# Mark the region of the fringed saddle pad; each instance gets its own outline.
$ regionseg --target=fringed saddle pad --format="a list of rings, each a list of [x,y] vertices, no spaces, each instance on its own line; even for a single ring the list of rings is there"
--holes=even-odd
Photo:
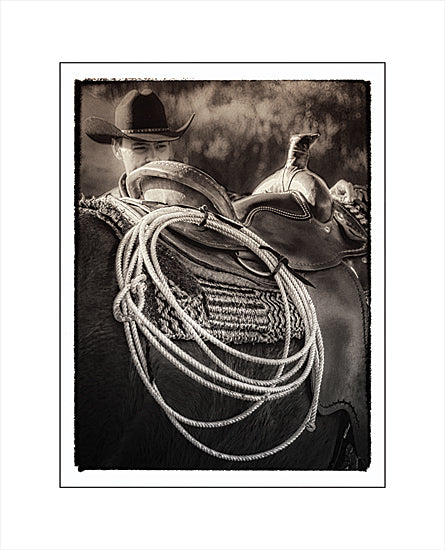
[[[178,253],[164,244],[158,246],[160,266],[169,283],[170,288],[182,309],[215,337],[224,342],[234,344],[257,343],[272,343],[283,341],[285,337],[286,325],[281,293],[275,288],[266,289],[249,281],[242,285],[239,277],[228,283],[226,275],[220,280],[216,273],[209,277],[202,277],[202,267],[194,272],[190,268],[190,262],[185,266],[178,257]],[[144,314],[169,338],[175,340],[191,340],[191,336],[185,332],[176,312],[148,278]],[[82,199],[80,203],[80,211],[86,211],[110,225],[120,238],[130,229],[135,222],[128,214],[128,210],[116,198],[106,196],[95,199]],[[293,303],[289,302],[291,317],[291,337],[299,339],[304,338],[304,327],[300,316]]]

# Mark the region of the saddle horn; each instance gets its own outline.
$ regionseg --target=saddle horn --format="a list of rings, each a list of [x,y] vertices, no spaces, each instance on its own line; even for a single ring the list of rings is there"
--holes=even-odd
[[[315,133],[313,134],[296,134],[291,136],[289,145],[287,161],[285,167],[289,167],[292,166],[301,169],[306,169],[310,154],[309,153],[309,149],[320,136],[320,134]]]
[[[313,216],[319,221],[325,223],[331,218],[333,202],[328,186],[322,178],[307,168],[310,155],[310,148],[319,137],[318,133],[312,133],[308,134],[295,134],[291,136],[289,146],[287,160],[285,166],[264,180],[251,194],[268,193],[277,193],[295,191],[300,193],[304,198],[308,204]]]

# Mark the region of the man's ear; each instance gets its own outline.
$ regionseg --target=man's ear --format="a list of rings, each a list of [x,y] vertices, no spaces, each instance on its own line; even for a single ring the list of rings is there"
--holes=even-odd
[[[120,141],[113,138],[112,141],[112,149],[114,154],[117,159],[122,161],[122,154],[120,148]]]

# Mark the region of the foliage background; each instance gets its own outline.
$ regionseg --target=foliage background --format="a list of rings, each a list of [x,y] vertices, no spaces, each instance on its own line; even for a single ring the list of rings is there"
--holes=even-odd
[[[114,157],[110,146],[96,143],[86,136],[83,130],[83,122],[87,116],[98,116],[114,122],[114,109],[124,94],[133,89],[152,89],[164,103],[170,128],[176,129],[181,126],[192,113],[196,113],[194,121],[183,137],[174,143],[174,158],[202,169],[231,191],[245,194],[285,163],[289,139],[293,133],[318,132],[321,136],[311,149],[310,168],[322,176],[331,188],[340,177],[361,185],[369,185],[370,97],[370,84],[363,81],[170,81],[137,80],[110,81],[76,81],[76,140],[77,164],[76,179],[79,191],[87,196],[98,195],[115,186],[123,170],[120,162]]]

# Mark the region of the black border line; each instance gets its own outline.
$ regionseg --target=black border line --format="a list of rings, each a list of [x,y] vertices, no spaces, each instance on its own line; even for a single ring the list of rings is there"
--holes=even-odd
[[[353,61],[339,62],[341,61],[315,62],[306,61],[302,62],[246,62],[242,61],[232,62],[176,62],[172,61],[164,62],[122,62],[66,61],[59,61],[59,68],[59,489],[66,489],[240,489],[369,489],[381,489],[387,487],[387,466],[386,395],[386,347],[387,343],[386,332],[386,226],[387,219],[386,202],[386,71],[386,62]],[[384,372],[384,420],[383,424],[384,454],[384,484],[377,486],[76,486],[62,485],[61,448],[61,352],[61,315],[62,311],[61,302],[61,229],[62,225],[61,212],[61,150],[62,146],[61,131],[61,108],[62,98],[61,93],[62,65],[79,64],[85,65],[94,64],[111,64],[115,65],[124,64],[131,65],[154,64],[175,64],[221,65],[228,64],[271,65],[303,65],[307,64],[342,65],[354,64],[367,65],[383,65],[384,109],[384,172],[383,193],[384,203],[383,207],[384,221],[384,236],[383,240],[384,260],[384,287],[383,291],[384,303],[384,317],[383,321],[384,329],[384,360],[383,364]]]
[[[387,123],[386,112],[386,61],[384,64],[384,139],[384,182],[383,197],[384,203],[383,207],[384,215],[384,237],[383,241],[384,257],[384,264],[383,268],[384,274],[384,287],[383,291],[384,299],[384,320],[383,318],[384,332],[383,336],[384,342],[384,421],[384,486],[386,489],[387,481],[387,475],[386,462],[387,458],[386,419],[386,411],[387,413],[386,404],[386,357],[387,332],[386,331],[386,250],[387,252],[386,243],[386,224],[387,220],[386,215],[387,215],[386,206],[386,162],[387,158],[386,143],[386,121]]]
[[[59,258],[59,488],[62,488],[61,481],[61,365],[62,361],[61,338],[61,323],[62,315],[61,304],[62,306],[61,297],[61,286],[62,282],[61,275],[61,222],[62,224],[61,215],[61,141],[61,103],[62,99],[61,94],[61,81],[62,63],[59,63],[59,244],[58,248]]]

